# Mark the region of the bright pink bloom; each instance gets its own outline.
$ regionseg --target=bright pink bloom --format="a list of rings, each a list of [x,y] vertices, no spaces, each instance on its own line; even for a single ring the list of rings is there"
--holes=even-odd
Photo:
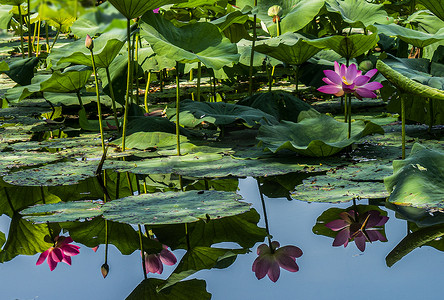
[[[325,77],[322,80],[327,84],[317,89],[319,91],[328,94],[333,94],[336,96],[341,96],[345,93],[353,93],[358,99],[367,98],[376,98],[377,96],[373,91],[384,87],[380,82],[369,82],[372,77],[377,73],[377,69],[373,69],[369,71],[364,75],[357,68],[355,64],[351,64],[348,68],[343,64],[340,66],[335,60],[334,71],[330,70],[324,70]]]
[[[257,252],[258,256],[255,260],[252,266],[252,269],[258,279],[262,279],[266,274],[274,282],[276,282],[280,275],[280,268],[286,269],[291,272],[297,272],[299,268],[295,260],[303,254],[300,248],[290,245],[279,248],[280,244],[276,241],[273,241],[271,245],[273,249],[271,249],[267,244],[262,244],[257,248]]]
[[[324,225],[334,231],[339,231],[333,242],[333,246],[339,246],[344,245],[345,248],[350,241],[354,240],[358,249],[362,252],[365,250],[366,241],[372,242],[378,240],[383,241],[387,241],[386,237],[378,230],[382,229],[373,227],[381,227],[390,219],[386,216],[381,216],[379,211],[375,210],[371,210],[366,212],[361,216],[353,210],[348,211],[350,212],[344,212],[340,213],[340,219],[335,220]]]
[[[156,273],[161,274],[163,271],[163,264],[171,266],[172,265],[176,264],[177,260],[174,254],[170,251],[169,251],[167,246],[163,244],[163,248],[159,254],[149,254],[149,255],[145,253],[145,262],[146,272],[149,273]]]
[[[157,9],[153,9],[154,14],[155,13],[159,13],[160,8],[155,8]]]
[[[71,237],[57,236],[54,240],[54,246],[50,248],[41,254],[36,263],[36,265],[42,264],[47,257],[47,262],[51,271],[53,271],[56,267],[59,262],[64,262],[71,266],[71,256],[75,256],[75,255],[79,254],[79,248],[81,247],[74,245],[70,245],[73,241]]]

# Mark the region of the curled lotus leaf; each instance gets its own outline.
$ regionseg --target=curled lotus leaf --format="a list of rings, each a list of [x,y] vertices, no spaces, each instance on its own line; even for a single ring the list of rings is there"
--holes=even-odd
[[[260,142],[259,145],[265,149],[274,153],[286,149],[308,156],[322,157],[333,155],[350,145],[356,142],[364,136],[375,133],[384,134],[382,127],[371,122],[357,121],[352,124],[351,138],[347,138],[348,132],[348,124],[336,121],[335,119],[326,115],[319,115],[318,117],[305,119],[298,123],[283,121],[278,125],[261,125],[257,138]],[[329,130],[324,129],[329,128]]]
[[[382,33],[388,36],[395,36],[407,43],[411,44],[416,47],[423,48],[437,42],[444,40],[444,28],[435,33],[431,34],[411,29],[395,24],[390,24],[386,25],[382,24],[377,24],[373,26],[375,27],[379,33]]]
[[[440,209],[444,208],[444,180],[443,176],[444,170],[444,152],[437,150],[427,148],[419,143],[415,143],[411,151],[410,156],[403,160],[397,160],[393,161],[393,175],[385,178],[384,182],[390,194],[388,201],[396,205],[402,205],[428,209]]]
[[[418,1],[422,4],[434,14],[439,18],[444,21],[444,4],[442,0],[420,0]]]
[[[226,66],[231,66],[239,61],[239,56],[236,44],[231,43],[228,39],[224,37],[217,26],[213,24],[205,22],[199,22],[178,27],[174,26],[172,22],[168,21],[158,14],[148,13],[142,19],[141,27],[142,29],[141,34],[150,44],[155,53],[175,60],[181,63],[185,63],[202,62],[206,67],[218,70]]]

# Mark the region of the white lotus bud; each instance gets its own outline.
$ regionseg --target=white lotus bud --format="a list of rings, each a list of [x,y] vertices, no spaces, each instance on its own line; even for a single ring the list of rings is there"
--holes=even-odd
[[[272,17],[279,16],[280,16],[280,15],[282,11],[282,7],[278,5],[275,5],[271,6],[268,10],[268,16]]]

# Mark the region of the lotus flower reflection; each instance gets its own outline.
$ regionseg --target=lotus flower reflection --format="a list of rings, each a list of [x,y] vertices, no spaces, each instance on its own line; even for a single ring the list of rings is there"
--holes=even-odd
[[[377,73],[377,69],[373,69],[369,71],[364,75],[357,68],[355,64],[352,64],[348,67],[342,63],[341,67],[335,60],[334,67],[334,71],[330,70],[324,70],[325,77],[322,79],[328,85],[321,86],[318,91],[328,94],[333,94],[336,96],[341,96],[347,93],[353,93],[358,99],[367,98],[375,98],[378,96],[372,91],[382,88],[382,84],[378,82],[369,82],[372,77]]]
[[[274,282],[276,282],[280,275],[280,268],[286,269],[291,272],[296,272],[300,269],[296,263],[295,259],[299,257],[303,254],[300,248],[290,245],[279,248],[280,244],[276,240],[271,243],[271,248],[266,244],[262,244],[257,248],[257,252],[258,256],[255,260],[253,264],[252,269],[258,279],[262,279],[266,275]]]
[[[75,256],[75,255],[79,254],[79,246],[69,244],[73,242],[72,237],[58,236],[54,240],[54,246],[50,248],[41,254],[36,263],[36,265],[41,265],[47,258],[47,262],[51,271],[53,271],[56,267],[59,262],[64,262],[71,266],[71,256]]]
[[[177,260],[174,254],[170,251],[169,251],[167,246],[163,244],[163,248],[159,254],[149,254],[145,253],[145,262],[146,272],[149,273],[156,273],[161,274],[163,271],[163,264],[171,266],[172,265],[176,264]]]
[[[371,210],[366,212],[361,216],[353,210],[340,213],[340,219],[335,220],[324,225],[334,231],[339,231],[333,242],[333,246],[339,246],[344,245],[345,248],[350,241],[354,240],[358,249],[362,252],[365,250],[366,241],[372,242],[378,240],[383,241],[387,241],[386,237],[379,231],[382,228],[374,228],[383,226],[389,219],[387,216],[381,216],[379,211],[375,210]]]

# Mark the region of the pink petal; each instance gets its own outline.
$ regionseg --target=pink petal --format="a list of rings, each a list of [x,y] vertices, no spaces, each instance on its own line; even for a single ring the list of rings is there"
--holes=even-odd
[[[340,219],[339,219],[332,221],[324,225],[334,231],[338,231],[348,226],[350,224],[344,220]]]
[[[176,264],[177,260],[174,254],[170,251],[166,249],[162,249],[159,256],[160,256],[160,258],[161,262],[165,264],[170,266]]]
[[[347,72],[347,68],[345,64],[342,64],[341,67],[339,74],[341,78],[341,82],[342,81],[342,77],[344,77],[345,76]]]
[[[355,86],[361,86],[369,82],[370,78],[370,77],[363,75],[356,77],[356,79],[354,81]]]
[[[387,239],[382,233],[377,230],[366,230],[366,232],[371,242],[379,240],[385,242],[383,241],[387,241]]]
[[[346,79],[348,83],[353,83],[355,78],[356,78],[357,74],[357,68],[355,64],[351,64],[348,68],[346,73],[345,76]]]
[[[257,257],[253,264],[253,271],[254,271],[256,276],[258,279],[262,279],[267,273],[271,265],[271,264],[270,260],[264,257]]]
[[[350,232],[348,228],[342,229],[344,230],[339,231],[334,240],[332,245],[335,246],[340,246],[346,243],[348,243],[348,240],[350,236]]]
[[[52,271],[56,268],[56,267],[58,263],[52,260],[48,257],[48,264],[51,272]]]
[[[355,92],[359,97],[364,98],[376,98],[377,96],[376,94],[369,90],[361,87],[356,89]]]
[[[380,212],[375,210],[371,210],[364,214],[362,218],[365,219],[366,219],[368,215],[370,215],[368,218],[367,225],[366,223],[366,228],[371,228],[376,226],[379,222],[381,218],[380,216]]]
[[[149,254],[151,255],[146,255],[145,260],[145,264],[147,271],[147,273],[151,272],[152,273],[158,273],[158,271],[162,268],[163,270],[162,263],[158,257],[158,256],[154,254]]]
[[[342,83],[342,79],[340,75],[337,73],[331,70],[324,70],[324,73],[326,77],[334,83],[338,85],[340,85]]]
[[[342,90],[346,93],[350,93],[354,92],[355,86],[355,84],[354,83],[349,85],[343,82],[342,85]]]
[[[381,216],[381,220],[374,226],[383,226],[389,219],[389,217],[385,216]]]
[[[337,85],[331,81],[331,80],[326,77],[323,77],[322,79],[326,84],[331,85]]]
[[[320,92],[328,94],[336,94],[340,92],[342,92],[342,88],[340,86],[326,85],[324,86],[322,86],[317,89]]]
[[[376,90],[382,88],[383,86],[382,84],[376,81],[368,83],[361,87],[368,89],[369,90]]]
[[[36,265],[39,265],[43,263],[47,257],[52,248],[49,249],[42,253],[41,254],[38,259],[36,263]]]
[[[371,69],[373,70],[370,70],[364,75],[367,76],[370,78],[371,78],[376,74],[378,70],[376,69]]]
[[[80,253],[79,249],[80,247],[76,245],[65,245],[61,247],[61,251],[62,250],[64,255],[69,256],[74,256],[79,254]]]
[[[364,252],[365,248],[366,240],[365,236],[362,234],[357,236],[354,239],[356,245],[358,249],[362,252]]]
[[[276,259],[279,265],[279,266],[288,271],[292,272],[296,272],[300,269],[295,261],[295,260],[290,257],[286,256],[280,256],[276,258]]]
[[[273,247],[273,251],[274,250],[280,247],[280,243],[277,241],[272,241],[271,246]]]
[[[334,71],[338,74],[340,74],[340,66],[338,62],[336,60],[334,63]]]
[[[68,244],[73,242],[73,239],[69,236],[65,238],[63,242],[64,244]]]
[[[51,260],[57,262],[63,261],[62,260],[64,256],[62,250],[59,248],[53,248],[52,252],[51,250],[48,257],[48,261]]]
[[[289,245],[279,248],[276,252],[276,256],[284,256],[296,258],[300,257],[303,253],[301,249],[295,246]]]
[[[262,245],[258,246],[257,250],[257,254],[259,255],[263,255],[267,253],[270,253],[271,252],[269,246],[266,244],[260,244]]]
[[[64,262],[68,264],[69,265],[71,265],[72,261],[70,256],[65,256],[62,260],[62,262]]]
[[[273,261],[270,266],[267,275],[268,273],[268,277],[274,282],[275,282],[279,279],[280,273],[280,269],[279,265],[277,261]]]

